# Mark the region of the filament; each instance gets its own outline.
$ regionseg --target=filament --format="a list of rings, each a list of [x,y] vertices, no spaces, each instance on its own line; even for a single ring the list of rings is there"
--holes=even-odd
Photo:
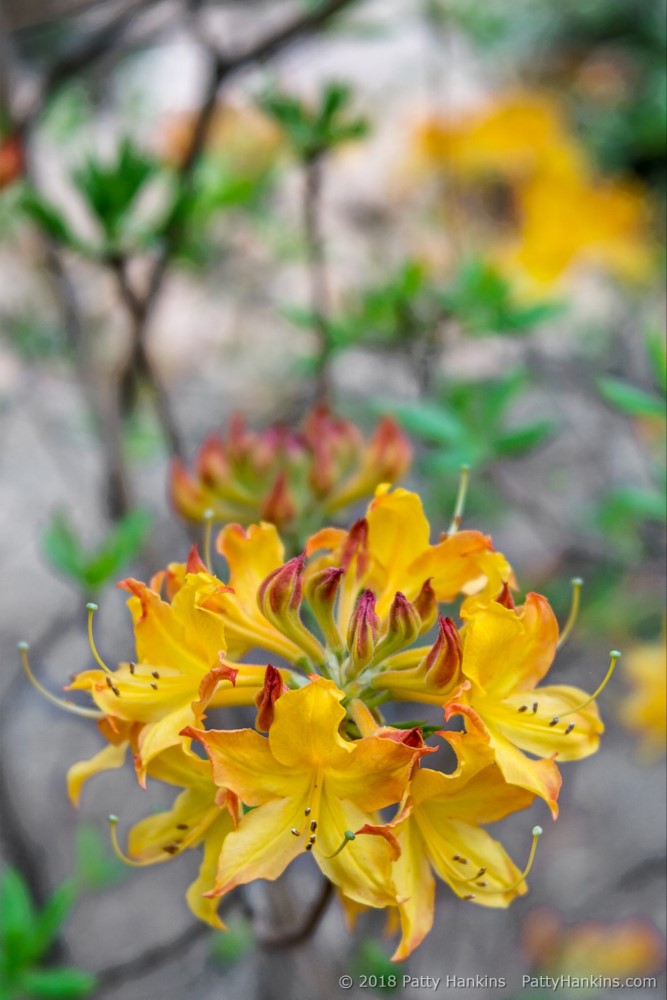
[[[341,853],[348,843],[356,839],[355,833],[347,829],[344,834],[343,840],[338,848],[330,855],[321,855],[324,859],[329,860],[334,858]]]
[[[111,814],[108,818],[110,837],[112,849],[114,853],[121,862],[131,867],[144,867],[160,863],[171,860],[173,855],[170,853],[165,853],[164,857],[160,856],[153,859],[147,859],[141,860],[133,859],[124,853],[118,841],[116,829],[119,819],[116,815]]]
[[[598,698],[601,693],[611,678],[619,658],[621,657],[621,652],[613,649],[610,653],[610,664],[603,680],[594,693],[578,706],[561,713],[556,717],[556,721],[564,717],[581,711]]]
[[[212,530],[215,513],[210,507],[203,513],[204,525],[203,544],[204,562],[209,573],[212,573]]]
[[[557,648],[560,648],[568,639],[577,621],[580,605],[581,590],[583,585],[583,579],[576,577],[571,580],[572,593],[569,614],[558,641]]]
[[[113,672],[104,662],[99,654],[94,640],[93,631],[93,618],[94,614],[98,609],[98,605],[91,602],[86,605],[88,613],[88,638],[91,651],[95,660],[102,670],[109,675],[114,676]]]
[[[19,641],[18,645],[23,669],[31,684],[46,700],[71,713],[85,717],[99,719],[104,717],[104,713],[96,709],[79,706],[74,703],[58,697],[44,687],[34,674],[30,666],[28,655],[28,643]]]
[[[460,478],[453,516],[448,531],[449,535],[455,534],[459,530],[461,523],[468,489],[470,468],[468,465],[462,465],[460,469]]]
[[[543,832],[541,826],[534,826],[532,832],[532,841],[527,864],[515,882],[508,886],[497,889],[489,889],[484,887],[480,887],[479,892],[487,895],[492,894],[505,894],[513,891],[521,885],[531,871],[536,853],[537,844]]]

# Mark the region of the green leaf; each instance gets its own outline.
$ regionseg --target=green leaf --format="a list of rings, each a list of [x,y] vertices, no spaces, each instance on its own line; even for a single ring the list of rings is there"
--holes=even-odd
[[[371,939],[367,939],[360,944],[354,957],[353,964],[357,979],[362,976],[368,977],[375,985],[371,986],[372,990],[383,995],[394,992],[402,987],[402,977],[396,964],[392,963],[381,946]]]
[[[35,957],[39,958],[48,950],[67,918],[74,904],[76,897],[76,890],[73,882],[68,881],[60,884],[54,891],[38,915],[35,922]]]
[[[210,953],[213,960],[227,967],[238,963],[253,949],[255,942],[252,926],[248,921],[241,918],[236,918],[228,921],[226,932],[211,935],[211,949]]]
[[[520,455],[535,448],[553,434],[555,427],[554,423],[550,421],[539,421],[532,424],[528,424],[513,430],[508,431],[495,438],[492,446],[498,455]]]
[[[63,967],[45,970],[32,970],[23,974],[20,981],[21,989],[30,996],[42,1000],[65,1000],[88,996],[96,986],[96,977],[90,973],[74,968]]]
[[[70,227],[62,213],[53,205],[32,189],[26,188],[23,193],[19,204],[24,213],[41,229],[50,237],[58,243],[77,249],[81,248],[80,242]]]
[[[106,164],[91,158],[72,174],[72,179],[85,201],[91,213],[97,220],[106,238],[113,245],[120,236],[123,225],[148,181],[154,177],[158,169],[157,163],[136,148],[128,138],[121,142],[115,160]]]
[[[65,511],[61,510],[55,513],[43,536],[42,543],[46,557],[57,570],[79,582],[83,581],[85,574],[85,556],[78,538]]]
[[[35,951],[35,923],[36,915],[27,885],[19,871],[14,868],[7,868],[3,871],[0,883],[0,951],[3,955],[9,972],[14,973],[32,959]]]
[[[666,417],[665,402],[658,397],[642,389],[622,380],[609,377],[602,377],[597,380],[598,387],[603,397],[619,409],[632,416],[643,417]]]
[[[621,487],[610,492],[600,506],[598,515],[601,526],[607,529],[614,529],[620,524],[630,518],[640,521],[648,521],[665,522],[667,518],[667,501],[664,493],[649,488]]]
[[[85,579],[89,586],[97,587],[109,580],[122,566],[129,562],[138,554],[148,535],[151,525],[151,514],[146,510],[137,508],[129,513],[117,523],[86,568]]]
[[[667,395],[667,340],[663,331],[652,331],[647,336],[647,350],[651,364],[652,370],[656,383],[663,393]]]
[[[399,403],[378,403],[375,408],[381,408],[384,412],[388,412],[397,417],[404,429],[428,442],[438,444],[455,444],[465,434],[465,430],[458,419],[436,403],[423,402],[417,403]]]

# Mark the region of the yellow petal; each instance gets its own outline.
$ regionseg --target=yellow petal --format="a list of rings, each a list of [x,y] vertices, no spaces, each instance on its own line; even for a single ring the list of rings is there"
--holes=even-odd
[[[605,731],[596,706],[593,702],[577,713],[570,710],[585,702],[589,696],[585,691],[574,687],[561,685],[540,687],[528,693],[519,692],[505,699],[499,704],[493,706],[492,717],[494,727],[519,748],[542,757],[555,755],[558,761],[582,759],[598,750],[600,734]],[[538,706],[537,712],[533,713],[532,706],[535,702]],[[527,710],[519,711],[525,704],[529,706]]]
[[[206,898],[204,894],[212,889],[224,840],[232,829],[232,822],[229,814],[225,809],[210,826],[205,836],[203,857],[197,878],[187,889],[186,898],[192,913],[201,920],[220,930],[227,930],[217,913],[220,902],[220,898]]]
[[[409,599],[415,596],[428,574],[417,580],[407,570],[415,560],[415,555],[428,548],[430,530],[418,494],[401,489],[397,489],[391,492],[379,492],[371,503],[367,514],[369,547],[374,563],[378,564],[382,571],[376,611],[382,620],[387,614],[396,592],[401,590]]]
[[[421,942],[430,931],[433,924],[435,893],[435,881],[432,874],[430,862],[418,826],[413,817],[409,816],[395,830],[401,849],[401,854],[393,867],[393,876],[397,893],[401,901],[398,907],[402,935],[399,943],[392,956],[392,961],[404,961]]]
[[[368,811],[374,812],[402,799],[407,786],[415,757],[415,748],[396,741],[375,736],[370,736],[354,742],[352,753],[343,761],[342,766],[333,763],[326,771],[326,784],[331,793]]]
[[[287,798],[304,788],[303,795],[310,784],[312,770],[303,768],[288,768],[276,760],[271,751],[269,740],[253,730],[218,731],[186,730],[186,735],[196,738],[204,745],[212,764],[214,780],[219,787],[229,788],[248,806],[259,806],[276,798]],[[287,694],[277,701],[278,706]]]
[[[216,787],[212,783],[208,794],[187,789],[178,796],[170,810],[149,816],[134,825],[128,834],[128,851],[131,857],[142,860],[164,860],[165,855],[169,856],[180,852],[199,843],[208,828],[220,811],[214,804]]]
[[[227,525],[220,533],[217,540],[217,549],[226,558],[230,571],[229,583],[241,604],[248,610],[256,607],[258,588],[265,578],[284,562],[284,548],[275,525],[263,522],[259,524],[250,525],[246,531],[238,524]]]
[[[340,703],[344,695],[331,681],[316,677],[308,684],[299,690],[286,692],[276,703],[274,721],[269,732],[269,743],[275,759],[287,767],[344,767],[353,749],[353,742],[344,740],[339,734],[339,726],[346,714]]]
[[[127,741],[116,745],[109,745],[89,759],[78,762],[70,767],[67,774],[67,785],[69,797],[74,806],[78,805],[84,784],[94,775],[108,770],[120,768],[124,763],[128,746]]]
[[[494,698],[500,699],[516,690],[529,691],[547,673],[555,655],[558,638],[558,624],[546,598],[536,594],[528,594],[522,608],[510,609],[494,601],[474,613],[468,618],[462,631],[463,645],[463,673]]]
[[[431,578],[431,583],[439,602],[450,602],[461,592],[472,594],[484,590],[491,591],[491,599],[498,594],[504,581],[511,576],[511,569],[504,556],[494,551],[490,538],[476,531],[460,531],[418,554],[407,570],[409,577],[421,586],[425,579]]]
[[[306,799],[306,788],[301,799],[277,799],[265,803],[245,815],[236,829],[225,838],[219,862],[214,892],[218,896],[226,893],[236,886],[260,879],[272,881],[279,877],[291,861],[304,851],[304,839],[293,835],[290,830],[303,825]]]
[[[312,853],[322,872],[352,900],[372,907],[382,907],[396,904],[396,893],[391,879],[392,855],[388,844],[382,837],[362,834],[348,844],[334,857],[326,857],[335,853],[343,842],[345,831],[355,832],[369,821],[369,813],[348,802],[341,801],[335,792],[331,793],[326,778],[320,806],[316,842]]]

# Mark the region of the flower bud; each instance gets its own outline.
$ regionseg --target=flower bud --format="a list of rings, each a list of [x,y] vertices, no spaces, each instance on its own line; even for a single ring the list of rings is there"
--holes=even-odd
[[[300,609],[302,601],[302,578],[305,562],[305,555],[300,555],[292,559],[269,574],[259,587],[257,597],[259,607],[265,618],[277,629],[297,644],[316,665],[322,663],[324,658],[324,650],[315,637],[305,628],[300,618]]]
[[[280,528],[292,521],[298,512],[292,497],[286,473],[282,471],[278,475],[272,487],[263,502],[261,511],[262,519],[271,522]]]
[[[426,684],[438,688],[443,688],[449,685],[460,669],[462,657],[462,641],[458,630],[452,619],[440,616],[439,623],[439,634],[434,644],[424,658],[419,668],[424,671]]]
[[[196,469],[198,475],[206,485],[213,486],[224,481],[229,478],[229,464],[226,457],[224,444],[219,434],[212,433],[204,441],[197,456]]]
[[[280,673],[272,664],[268,664],[266,669],[263,688],[255,696],[255,703],[257,707],[256,728],[262,732],[268,732],[273,721],[275,712],[275,704],[279,697],[287,691],[287,687],[282,680]]]
[[[342,577],[345,571],[342,567],[329,567],[313,575],[305,584],[305,596],[321,629],[328,647],[335,653],[341,653],[344,649],[344,643],[336,621],[335,614],[336,601]]]
[[[377,664],[386,657],[412,644],[420,633],[422,624],[421,619],[414,607],[401,592],[397,592],[390,608],[388,619],[387,631],[378,644],[373,659]]]
[[[356,676],[372,659],[380,626],[380,621],[375,611],[376,598],[371,590],[365,590],[359,597],[349,623],[347,640],[349,653],[353,669],[352,676]]]
[[[436,595],[431,583],[431,578],[425,580],[419,593],[413,602],[413,605],[421,620],[420,636],[429,631],[435,622],[438,614],[438,604]]]
[[[348,572],[352,573],[355,579],[360,579],[365,572],[369,562],[368,545],[368,522],[364,517],[354,523],[350,529],[342,548],[341,561],[343,568]]]

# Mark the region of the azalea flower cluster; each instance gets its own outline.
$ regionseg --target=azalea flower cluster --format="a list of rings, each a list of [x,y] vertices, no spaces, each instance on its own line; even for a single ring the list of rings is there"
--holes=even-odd
[[[165,862],[191,848],[204,847],[201,868],[186,896],[193,913],[214,926],[223,927],[217,904],[235,888],[259,879],[276,880],[295,858],[308,854],[335,888],[351,922],[363,907],[386,908],[401,934],[393,959],[404,960],[432,927],[436,878],[443,880],[460,899],[500,909],[528,890],[525,880],[541,829],[535,827],[528,865],[522,871],[484,827],[542,798],[556,817],[561,776],[558,764],[594,753],[603,729],[593,697],[575,687],[541,684],[555,657],[560,631],[547,599],[533,592],[515,607],[513,571],[504,556],[478,531],[455,529],[434,542],[417,494],[381,486],[362,518],[348,529],[325,527],[310,537],[302,554],[287,560],[277,527],[267,522],[222,527],[215,544],[227,567],[219,577],[193,547],[185,563],[172,563],[147,583],[123,580],[136,638],[136,658],[111,669],[102,661],[90,632],[96,667],[77,674],[67,690],[87,693],[96,707],[70,706],[81,714],[94,716],[107,747],[69,770],[69,794],[76,804],[89,777],[132,761],[140,785],[159,779],[179,789],[171,810],[144,818],[129,831],[126,858],[137,865]],[[388,725],[382,713],[391,702],[415,702],[417,712],[436,714],[439,724]],[[214,729],[206,725],[206,710],[231,711],[235,705],[253,707],[255,727]],[[455,752],[457,767],[448,774],[437,765],[448,745]]]
[[[170,492],[174,508],[186,519],[200,521],[212,516],[218,520],[248,525],[260,520],[272,522],[283,532],[311,532],[355,502],[370,495],[380,483],[395,483],[408,471],[412,460],[412,449],[406,436],[392,418],[383,416],[368,442],[354,423],[331,413],[326,404],[318,404],[307,413],[298,432],[280,423],[258,431],[249,430],[240,414],[233,417],[226,438],[214,432],[203,442],[191,473],[180,459],[173,462],[170,478]]]

